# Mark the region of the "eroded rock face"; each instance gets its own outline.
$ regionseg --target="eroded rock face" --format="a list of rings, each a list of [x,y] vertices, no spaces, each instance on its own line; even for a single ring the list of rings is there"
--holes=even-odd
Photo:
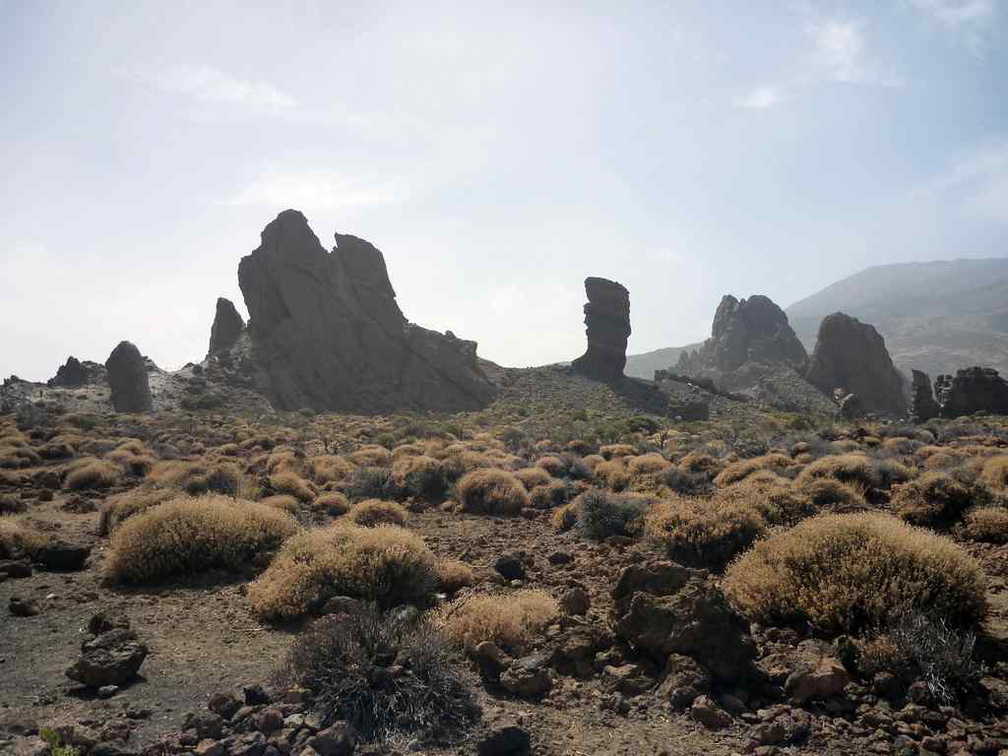
[[[940,408],[934,397],[930,377],[922,371],[912,370],[912,378],[910,412],[916,422],[925,422],[939,415]]]
[[[780,362],[800,364],[806,360],[807,353],[792,329],[783,310],[765,295],[753,295],[747,299],[737,300],[734,296],[726,295],[722,299],[715,313],[709,345],[716,367],[721,371],[733,370],[748,362],[760,362],[769,363]]]
[[[840,388],[857,395],[861,408],[866,412],[882,412],[900,415],[906,411],[906,402],[903,392],[902,381],[885,346],[884,338],[869,324],[862,323],[855,318],[839,312],[825,317],[820,326],[817,342],[805,376],[809,381],[827,393],[831,393]]]
[[[137,347],[129,341],[121,341],[112,352],[106,362],[107,378],[111,391],[111,401],[116,412],[136,413],[152,411],[152,399],[150,391],[147,364]]]
[[[215,316],[212,326],[208,354],[212,355],[231,349],[245,328],[245,324],[242,318],[231,301],[223,297],[217,299]]]
[[[993,368],[975,367],[958,370],[955,376],[945,375],[937,377],[935,385],[942,416],[951,418],[972,414],[979,411],[995,414],[1008,414],[1008,383]]]
[[[495,395],[495,387],[479,366],[475,343],[410,324],[399,310],[381,252],[368,242],[350,235],[336,234],[336,246],[330,254],[323,248],[301,212],[287,209],[262,231],[260,247],[241,260],[237,274],[250,318],[249,326],[258,387],[279,408],[378,412],[399,409],[422,409],[448,411],[481,408]]]
[[[601,380],[609,380],[622,377],[626,361],[626,348],[631,329],[629,315],[630,308],[628,290],[617,282],[590,276],[584,280],[588,301],[584,306],[587,341],[587,352],[572,362],[576,371],[589,377]]]
[[[81,361],[73,356],[69,356],[65,364],[58,368],[56,375],[47,381],[47,386],[72,388],[79,387],[92,383],[99,383],[104,382],[106,372],[104,366],[90,361]]]

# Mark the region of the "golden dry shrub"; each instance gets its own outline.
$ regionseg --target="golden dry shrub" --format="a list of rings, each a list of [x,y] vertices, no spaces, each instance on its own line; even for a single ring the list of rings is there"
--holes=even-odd
[[[392,461],[392,453],[384,447],[379,445],[364,445],[347,455],[352,462],[359,466],[378,467],[385,467],[391,465]]]
[[[868,507],[864,487],[855,483],[847,483],[829,477],[814,479],[801,485],[801,491],[807,496],[814,511],[819,512],[843,513],[863,510]]]
[[[440,459],[445,475],[451,480],[458,480],[466,474],[476,470],[494,467],[494,460],[488,455],[481,452],[470,450],[459,444],[454,444],[444,450]]]
[[[627,461],[627,471],[632,477],[643,476],[651,476],[659,474],[672,467],[671,463],[658,453],[651,452],[647,454],[630,457]]]
[[[105,459],[136,476],[143,476],[148,474],[157,461],[153,454],[139,441],[134,438],[121,444],[115,449],[104,455]]]
[[[465,587],[472,586],[475,581],[475,577],[471,566],[459,560],[439,560],[435,567],[440,590],[448,594],[453,594]]]
[[[648,539],[664,548],[671,560],[690,566],[720,570],[737,554],[745,550],[766,532],[766,524],[758,512],[742,500],[706,500],[682,497],[672,499],[663,499],[652,506],[645,516],[645,534]]]
[[[392,475],[396,485],[400,489],[408,496],[417,497],[431,501],[442,500],[448,488],[448,480],[441,461],[426,455],[419,454],[400,457],[394,461],[392,468]]]
[[[42,462],[39,454],[34,451],[21,434],[4,436],[0,441],[0,468],[16,469],[34,466]]]
[[[312,607],[320,605],[333,596],[342,595],[375,602],[382,606],[392,606],[402,603],[423,604],[437,585],[436,562],[433,554],[419,536],[393,524],[366,529],[341,520],[328,527],[302,532],[287,541],[266,571],[250,585],[248,596],[253,610],[257,615],[271,619],[289,619],[304,615]]]
[[[268,477],[269,488],[277,494],[286,494],[294,497],[304,503],[311,502],[318,493],[315,487],[296,473],[291,471],[285,471],[272,474]]]
[[[895,484],[902,484],[917,477],[918,472],[916,468],[904,464],[894,459],[881,459],[876,462],[876,468],[879,478],[879,482],[882,487],[890,487]]]
[[[217,569],[235,570],[276,549],[297,531],[298,525],[289,515],[260,503],[240,501],[220,494],[197,497],[181,496],[129,519],[114,531],[111,538],[106,570],[108,577],[122,582],[141,583]]]
[[[426,445],[420,442],[412,442],[396,446],[392,451],[392,458],[394,462],[406,457],[426,455]]]
[[[699,452],[690,452],[683,457],[679,462],[678,467],[683,474],[698,475],[703,475],[710,479],[715,478],[726,466],[725,461],[707,453]]]
[[[514,471],[514,474],[529,491],[538,486],[550,484],[553,480],[553,476],[543,468],[538,466],[533,466],[519,469]]]
[[[300,472],[303,464],[304,455],[289,447],[283,446],[275,448],[267,455],[264,466],[267,473]]]
[[[817,509],[806,492],[794,486],[790,480],[781,477],[767,470],[761,470],[750,475],[735,483],[717,491],[714,497],[720,501],[741,503],[755,509],[769,525],[793,524],[803,518],[816,513]]]
[[[984,463],[980,477],[985,484],[992,489],[999,491],[1005,491],[1008,487],[1008,456],[997,456],[989,459]]]
[[[142,486],[115,495],[105,500],[101,507],[99,521],[99,533],[105,537],[113,531],[124,521],[133,516],[144,512],[168,501],[178,496],[177,492],[170,489],[165,489]]]
[[[550,517],[551,524],[557,532],[564,532],[570,530],[578,523],[580,501],[576,499],[555,509],[552,513]]]
[[[121,480],[123,473],[121,469],[108,461],[92,458],[79,459],[70,469],[63,483],[65,489],[75,491],[79,490],[109,488]]]
[[[390,525],[405,526],[408,519],[408,512],[404,507],[394,501],[375,499],[369,499],[360,502],[352,507],[347,516],[350,521],[361,527],[375,527],[381,525]]]
[[[828,447],[828,451],[830,455],[842,455],[853,452],[857,452],[860,448],[858,442],[852,439],[845,439],[836,440],[830,443]]]
[[[940,449],[940,450],[925,457],[923,463],[925,470],[948,470],[959,466],[964,461],[964,456],[954,450],[948,449]]]
[[[464,512],[504,516],[517,515],[523,509],[531,505],[527,491],[518,478],[510,472],[494,468],[476,469],[464,475],[456,484],[456,496]]]
[[[508,653],[519,654],[528,649],[539,635],[559,616],[559,606],[557,601],[543,590],[520,590],[512,593],[479,593],[467,595],[439,609],[436,616],[436,623],[448,637],[471,654],[477,645],[484,641],[490,641]]]
[[[240,493],[244,480],[241,470],[234,463],[220,460],[214,461],[198,460],[200,461],[169,460],[156,463],[147,478],[158,486],[178,489],[192,495],[207,493],[217,493],[235,496]]]
[[[318,484],[323,484],[333,482],[337,483],[349,480],[356,469],[355,465],[343,457],[336,455],[319,455],[311,459],[308,464],[312,476]]]
[[[582,462],[586,465],[588,469],[594,472],[598,464],[606,460],[601,455],[597,454],[589,454],[582,457]]]
[[[882,448],[886,453],[897,456],[905,456],[913,454],[921,445],[919,442],[904,436],[897,436],[885,439],[882,443]]]
[[[715,484],[722,487],[738,483],[754,473],[765,471],[779,473],[791,466],[794,462],[791,457],[782,453],[769,453],[764,455],[742,460],[732,463],[723,469],[714,479]]]
[[[554,479],[549,482],[549,483],[532,487],[529,491],[529,496],[531,504],[534,508],[541,509],[549,509],[563,504],[567,497],[567,486],[563,481]]]
[[[564,474],[566,467],[563,461],[557,455],[543,455],[535,462],[535,466],[545,471],[551,476],[556,477],[560,477]]]
[[[731,564],[722,587],[733,603],[753,620],[772,625],[809,625],[825,634],[858,633],[884,627],[909,612],[932,612],[955,625],[976,625],[986,614],[984,576],[977,562],[951,540],[879,512],[819,516],[803,521],[793,528],[755,543],[752,549]]]
[[[627,469],[625,457],[618,457],[611,460],[601,462],[595,466],[594,471],[595,476],[598,481],[609,488],[614,491],[622,491],[631,483],[631,477]]]
[[[293,515],[297,515],[301,509],[301,504],[298,499],[288,494],[276,494],[264,498],[259,501],[260,504]]]
[[[967,514],[964,521],[963,533],[969,540],[989,543],[1000,544],[1008,543],[1008,510],[1002,507],[990,506],[975,509]]]
[[[948,474],[936,471],[930,471],[918,478],[897,487],[890,502],[899,517],[914,525],[934,527],[946,527],[958,521],[966,510],[973,504],[973,492],[967,487]]]
[[[0,558],[7,559],[29,556],[46,541],[46,537],[19,518],[3,515],[0,518]]]
[[[844,482],[858,483],[867,487],[877,486],[880,482],[880,476],[873,461],[865,455],[857,453],[847,453],[838,455],[823,457],[816,460],[809,464],[802,470],[797,479],[800,484],[804,484],[820,478],[832,478]]]
[[[312,510],[319,514],[324,514],[333,517],[338,517],[344,515],[350,510],[350,506],[348,498],[342,493],[333,491],[335,492],[325,492],[316,497],[311,506]]]
[[[622,457],[635,455],[636,451],[635,447],[629,444],[623,444],[618,443],[600,446],[599,453],[605,460],[610,460]]]

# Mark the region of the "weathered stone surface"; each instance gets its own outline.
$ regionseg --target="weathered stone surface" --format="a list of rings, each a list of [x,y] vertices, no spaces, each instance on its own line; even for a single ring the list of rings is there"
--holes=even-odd
[[[260,247],[241,260],[238,271],[239,282],[250,318],[249,327],[258,388],[280,409],[311,407],[317,410],[390,411],[396,409],[458,410],[482,408],[497,391],[478,363],[475,342],[460,340],[450,333],[441,334],[407,322],[397,304],[381,252],[368,242],[350,235],[336,234],[336,248],[327,253],[300,212],[287,209],[262,231]]]
[[[692,718],[710,729],[720,729],[729,726],[733,721],[731,716],[726,712],[718,707],[707,695],[702,695],[695,699],[691,706],[689,714]]]
[[[747,299],[737,300],[734,296],[726,295],[722,299],[715,313],[710,341],[715,363],[720,370],[734,370],[746,362],[784,362],[802,364],[807,356],[805,349],[791,328],[785,312],[765,295],[753,295]]]
[[[900,415],[906,411],[906,402],[903,392],[902,380],[885,346],[884,340],[874,327],[840,312],[825,317],[820,326],[817,343],[806,372],[806,378],[817,387],[830,394],[839,388],[844,389],[844,395],[851,393],[856,394],[865,412],[885,412]]]
[[[957,371],[956,376],[946,375],[937,376],[935,386],[938,402],[943,417],[952,418],[983,411],[991,414],[1008,414],[1008,383],[994,369],[975,366]]]
[[[47,381],[47,385],[54,387],[74,388],[94,383],[104,383],[106,372],[105,367],[97,363],[89,361],[81,361],[73,356],[69,356],[65,364],[58,368],[56,375]]]
[[[69,543],[57,538],[52,538],[46,542],[33,553],[34,560],[50,570],[57,571],[78,571],[83,569],[86,561],[90,554],[90,546]]]
[[[67,676],[87,686],[96,688],[108,685],[122,685],[130,681],[136,674],[148,653],[147,647],[139,641],[133,631],[124,629],[114,629],[98,636],[82,645],[82,657],[66,671]]]
[[[152,403],[146,362],[137,347],[128,341],[121,341],[111,353],[105,364],[108,382],[111,389],[111,401],[116,412],[136,413],[152,411]]]
[[[700,571],[687,569],[668,561],[656,561],[645,565],[632,565],[623,571],[613,592],[615,607],[615,633],[662,663],[672,654],[681,654],[693,658],[717,680],[735,683],[741,680],[759,678],[755,665],[756,647],[749,633],[748,622],[732,609],[718,587]]]
[[[589,277],[584,280],[588,302],[584,305],[587,345],[586,353],[572,362],[576,371],[589,377],[601,380],[609,380],[621,377],[626,363],[626,349],[628,337],[631,333],[629,294],[626,288],[617,282],[595,277]]]
[[[821,701],[840,695],[850,680],[849,674],[837,659],[825,655],[813,661],[803,664],[789,675],[785,683],[785,692],[793,702],[800,704],[815,700]]]
[[[542,696],[551,689],[552,683],[549,671],[545,664],[545,660],[535,655],[530,655],[513,661],[506,671],[501,676],[500,681],[504,688],[509,692],[521,698],[534,699]]]
[[[940,408],[933,394],[931,380],[927,373],[913,369],[912,374],[912,380],[910,409],[911,415],[916,422],[924,422],[938,416],[940,412]]]
[[[235,343],[245,327],[244,321],[231,301],[222,297],[217,300],[214,320],[212,324],[208,354],[212,355],[230,349]]]

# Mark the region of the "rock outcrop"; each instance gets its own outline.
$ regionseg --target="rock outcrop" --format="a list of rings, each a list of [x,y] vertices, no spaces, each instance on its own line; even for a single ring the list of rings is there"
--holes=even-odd
[[[212,355],[226,351],[232,348],[245,328],[245,323],[232,302],[222,297],[217,299],[215,316],[212,326],[208,354]]]
[[[600,380],[610,380],[622,377],[626,361],[626,346],[631,330],[629,314],[630,308],[628,290],[617,282],[595,277],[589,277],[584,280],[588,302],[584,305],[587,345],[586,353],[573,361],[574,370],[584,375]]]
[[[912,374],[910,412],[913,419],[917,422],[924,422],[938,416],[940,412],[940,407],[934,397],[931,380],[926,373],[913,369]]]
[[[952,418],[979,412],[994,414],[1008,414],[1008,384],[995,369],[976,366],[958,370],[955,376],[947,375],[938,376],[935,383],[937,398],[942,417]]]
[[[747,299],[737,300],[734,296],[726,295],[722,299],[715,313],[709,345],[714,363],[718,369],[724,371],[733,370],[748,362],[803,364],[807,357],[806,351],[790,326],[785,312],[765,295],[753,295]]]
[[[475,342],[458,339],[450,332],[443,334],[409,323],[398,307],[381,252],[365,240],[350,235],[336,234],[336,245],[331,254],[322,247],[302,213],[286,209],[262,231],[260,247],[241,260],[237,274],[248,312],[256,386],[279,408],[376,412],[404,409],[451,411],[482,408],[497,391],[478,363]]]
[[[58,368],[56,375],[47,381],[47,385],[52,387],[75,388],[95,383],[104,383],[106,371],[103,365],[89,361],[81,361],[73,356],[69,356],[65,364]]]
[[[861,408],[866,412],[881,412],[900,415],[907,411],[902,380],[891,359],[882,336],[869,324],[865,324],[839,311],[824,318],[820,326],[817,343],[806,372],[806,379],[830,395],[837,389],[843,389],[845,394],[852,393],[857,395]]]
[[[137,413],[151,411],[153,406],[149,383],[147,364],[137,347],[129,341],[121,341],[111,353],[105,364],[107,378],[111,391],[111,401],[116,412]]]

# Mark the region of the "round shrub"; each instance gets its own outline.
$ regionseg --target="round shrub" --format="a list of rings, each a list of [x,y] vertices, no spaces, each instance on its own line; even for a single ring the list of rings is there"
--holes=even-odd
[[[933,471],[926,473],[919,478],[903,484],[897,488],[891,502],[898,515],[911,524],[934,527],[947,527],[960,519],[962,515],[973,503],[973,496],[971,490],[948,474]]]
[[[317,493],[314,487],[293,471],[285,471],[270,475],[268,480],[270,489],[277,494],[284,494],[289,495],[304,503],[311,502],[315,497]]]
[[[737,554],[749,547],[755,540],[764,534],[766,527],[763,519],[753,507],[736,500],[704,500],[677,498],[670,500],[661,500],[652,507],[646,518],[645,532],[648,538],[664,547],[672,560],[690,566],[720,570]]]
[[[235,570],[252,562],[263,554],[277,549],[283,541],[297,531],[297,524],[291,517],[275,509],[258,503],[238,501],[219,494],[195,498],[181,496],[129,519],[113,532],[106,569],[111,579],[137,583],[202,572],[214,569]]]
[[[580,502],[576,499],[575,500],[555,509],[551,516],[551,523],[555,530],[559,532],[564,532],[574,527],[577,523],[578,519]]]
[[[998,544],[1008,543],[1008,509],[990,506],[978,508],[972,511],[965,517],[963,534],[970,540]]]
[[[993,489],[1002,491],[1008,489],[1008,456],[997,456],[989,459],[985,462],[982,469],[981,478],[986,485]]]
[[[977,562],[949,539],[906,524],[896,518],[876,513],[823,515],[803,521],[791,529],[758,542],[729,567],[723,587],[736,606],[757,621],[774,625],[807,623],[823,633],[857,633],[887,626],[911,611],[929,611],[956,625],[976,625],[986,614],[984,576]]]
[[[718,502],[739,504],[754,509],[769,525],[792,524],[817,512],[806,493],[794,487],[790,481],[767,470],[760,470],[727,487],[717,491],[715,498]]]
[[[312,505],[312,510],[317,513],[327,515],[333,517],[338,517],[347,513],[350,509],[350,505],[346,496],[342,493],[333,491],[334,492],[325,492],[316,497]]]
[[[617,494],[601,489],[595,488],[580,494],[573,503],[577,506],[577,523],[580,533],[584,538],[601,541],[613,536],[634,536],[639,533],[642,525],[642,519],[647,507],[647,501],[644,497]]]
[[[647,453],[649,454],[631,457],[627,461],[627,472],[632,476],[645,476],[658,474],[671,467],[671,463],[659,454],[655,453]]]
[[[478,718],[479,710],[468,676],[446,639],[427,619],[400,612],[381,613],[374,605],[365,605],[347,614],[323,618],[296,639],[275,679],[280,688],[302,687],[311,691],[315,708],[327,726],[336,721],[344,721],[365,740],[382,740],[417,732],[442,738],[456,736]]]
[[[506,594],[494,593],[472,594],[444,606],[438,612],[438,623],[447,636],[471,653],[481,641],[490,641],[509,653],[518,654],[526,650],[533,642],[559,614],[559,604],[550,595],[540,590],[521,590]]]
[[[138,487],[106,499],[101,508],[99,523],[99,534],[107,536],[120,524],[128,518],[178,497],[178,492],[168,489]]]
[[[840,513],[866,509],[868,507],[863,488],[854,483],[846,483],[829,477],[812,480],[803,485],[801,489],[809,498],[812,508],[817,511],[825,511]]]
[[[260,502],[263,505],[294,515],[298,514],[301,508],[299,501],[295,497],[288,494],[277,494],[263,498]]]
[[[538,509],[549,509],[563,504],[567,497],[567,487],[563,481],[554,479],[550,483],[536,486],[529,490],[529,495],[532,506]]]
[[[366,445],[347,455],[349,459],[359,466],[376,467],[384,467],[390,465],[392,461],[392,455],[390,451],[383,446],[375,445]]]
[[[405,526],[408,519],[408,513],[406,509],[396,502],[376,499],[369,499],[354,505],[349,512],[347,519],[360,527],[375,527],[379,525],[390,525]]]
[[[478,513],[494,515],[515,515],[530,505],[528,493],[520,481],[512,474],[506,471],[494,468],[482,468],[465,474],[456,485],[456,494],[463,511],[471,513]]]
[[[394,477],[390,469],[381,467],[365,466],[354,470],[347,492],[348,496],[355,501],[374,498],[383,499],[394,499],[398,491]]]
[[[407,495],[430,501],[439,501],[443,499],[448,487],[448,480],[440,461],[429,456],[423,455],[403,456],[396,460],[393,466],[393,473],[397,486]]]
[[[336,455],[321,455],[311,459],[309,465],[312,475],[317,482],[321,484],[333,482],[341,482],[349,479],[353,476],[356,466],[344,458]]]
[[[84,459],[74,466],[67,476],[64,482],[64,489],[73,490],[108,488],[119,482],[122,477],[122,469],[104,460],[90,459]]]
[[[553,476],[543,468],[538,466],[519,469],[514,472],[515,477],[519,479],[526,489],[530,491],[537,486],[547,485],[555,481]]]
[[[566,467],[560,457],[553,455],[546,455],[539,458],[536,462],[536,467],[546,471],[551,477],[561,477],[565,473]]]
[[[439,560],[436,565],[436,572],[438,579],[439,588],[446,593],[453,594],[465,587],[471,586],[476,580],[472,569],[467,563],[457,560]]]
[[[302,616],[334,595],[344,595],[377,602],[383,606],[394,606],[403,603],[423,604],[437,584],[434,556],[420,537],[400,527],[389,525],[366,529],[340,520],[328,527],[302,532],[287,541],[266,571],[250,586],[248,596],[253,609],[260,616],[272,619],[286,619]]]
[[[799,483],[807,483],[817,479],[826,478],[831,478],[844,482],[857,483],[867,487],[876,487],[882,482],[875,465],[866,455],[857,453],[847,453],[819,458],[808,465],[803,469],[798,478]]]
[[[722,487],[738,483],[754,473],[766,470],[780,472],[791,466],[794,462],[788,455],[781,453],[771,453],[761,456],[737,461],[726,466],[714,479],[715,484]]]

